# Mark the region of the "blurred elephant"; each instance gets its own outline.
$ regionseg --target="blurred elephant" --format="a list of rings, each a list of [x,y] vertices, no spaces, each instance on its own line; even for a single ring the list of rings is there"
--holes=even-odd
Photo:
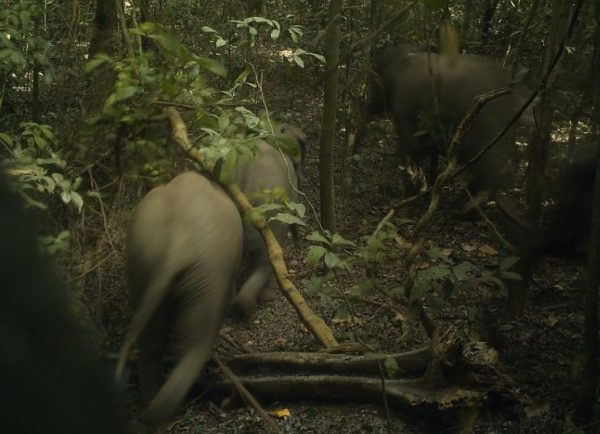
[[[428,157],[430,165],[427,177],[430,183],[437,177],[438,157],[451,138],[458,124],[469,111],[476,96],[507,87],[509,83],[509,76],[496,62],[483,56],[461,54],[454,60],[440,54],[413,51],[410,46],[401,46],[380,55],[375,61],[374,70],[376,75],[371,84],[367,104],[367,117],[382,113],[390,113],[397,133],[400,153],[405,162],[413,161],[421,166]],[[498,97],[488,102],[476,116],[457,149],[459,163],[464,164],[481,150],[504,128],[517,113],[525,101],[522,91],[515,90],[511,93]],[[518,126],[530,127],[534,122],[530,111],[526,111],[497,144],[484,154],[472,167],[473,179],[471,183],[472,192],[495,189],[505,182],[504,177],[515,171],[517,154],[512,146]]]
[[[129,433],[108,372],[104,368],[88,343],[71,311],[67,296],[51,272],[47,259],[42,257],[33,227],[30,223],[19,197],[11,189],[8,182],[0,170],[0,340],[2,347],[0,354],[0,383],[2,387],[0,398],[0,417],[3,434],[82,434]]]
[[[299,156],[292,158],[275,147],[261,140],[256,141],[257,152],[254,158],[249,161],[238,166],[235,176],[235,181],[254,206],[262,205],[265,201],[264,190],[277,191],[282,192],[285,200],[293,201],[297,200],[297,190],[302,174],[304,157],[306,150],[306,135],[298,127],[288,124],[281,124],[277,127],[279,133],[295,141],[299,148]],[[256,308],[257,300],[271,300],[275,298],[274,278],[266,247],[260,233],[246,223],[244,235],[244,250],[249,276],[243,284],[236,297],[233,307],[234,315],[245,319],[250,317]],[[275,220],[268,224],[284,251],[290,225]],[[267,218],[273,215],[269,212]]]
[[[140,352],[140,392],[142,400],[150,403],[141,417],[148,423],[159,423],[170,418],[184,399],[191,386],[209,358],[220,328],[235,296],[234,282],[240,263],[243,239],[243,227],[239,212],[230,198],[216,183],[197,173],[187,172],[178,176],[166,185],[155,188],[146,195],[136,209],[127,240],[127,270],[134,303],[137,307],[130,330],[122,347],[116,377],[121,377],[129,348],[137,338]],[[161,362],[170,335],[176,343],[180,356],[172,372],[161,387]]]

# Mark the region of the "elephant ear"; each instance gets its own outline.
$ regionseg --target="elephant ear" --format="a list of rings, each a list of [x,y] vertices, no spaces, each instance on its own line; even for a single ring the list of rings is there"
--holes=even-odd
[[[298,185],[300,185],[303,178],[304,164],[305,156],[309,148],[307,137],[303,130],[292,124],[284,123],[280,123],[278,130],[280,134],[293,140],[298,145],[299,154],[295,156],[292,156],[292,159],[298,180]]]

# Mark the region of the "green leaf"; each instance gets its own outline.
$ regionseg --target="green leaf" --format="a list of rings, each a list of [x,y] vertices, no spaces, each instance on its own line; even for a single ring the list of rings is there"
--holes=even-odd
[[[166,33],[160,33],[158,34],[148,35],[149,38],[153,39],[164,49],[171,54],[180,56],[180,55],[184,54],[185,50],[174,36],[170,34]]]
[[[2,141],[5,145],[10,146],[12,146],[14,142],[11,136],[5,133],[0,132],[0,141]]]
[[[319,242],[327,245],[330,246],[331,244],[328,239],[318,232],[314,231],[316,232],[314,232],[307,236],[307,240],[315,242]]]
[[[384,358],[383,366],[388,378],[396,378],[398,374],[399,368],[397,362],[393,357],[388,356]]]
[[[222,63],[218,61],[208,57],[194,55],[194,59],[198,64],[198,65],[207,70],[219,76],[224,77],[227,75],[227,71]]]
[[[33,138],[34,141],[39,148],[43,150],[44,149],[48,146],[48,142],[43,137],[36,135],[34,135]]]
[[[299,56],[295,55],[292,56],[294,62],[301,68],[304,68],[304,62]]]
[[[468,261],[465,261],[452,268],[454,273],[454,274],[459,281],[464,281],[473,277],[473,274],[479,273],[479,269],[475,265]]]
[[[110,62],[111,61],[110,57],[105,54],[100,54],[98,55],[97,55],[85,64],[84,69],[85,73],[89,73],[95,69],[99,66],[104,63]]]
[[[304,204],[300,203],[286,201],[285,204],[287,208],[291,210],[295,213],[302,219],[305,215],[305,211],[306,211]]]
[[[218,33],[214,29],[208,26],[204,26],[200,29],[204,32],[207,33]]]
[[[336,233],[334,233],[332,237],[332,244],[335,245],[345,245],[349,246],[356,247],[356,244],[353,242],[344,238],[340,235]]]
[[[517,256],[509,256],[502,261],[499,266],[501,271],[506,271],[510,269],[519,262],[521,258]]]
[[[274,29],[273,29],[270,34],[271,39],[274,40],[278,39],[280,35],[280,29],[276,29],[278,28]]]
[[[514,281],[522,281],[523,279],[521,275],[515,272],[507,271],[505,271],[500,274],[503,279]]]
[[[328,251],[325,255],[324,257],[324,261],[326,265],[329,269],[331,269],[342,266],[343,262],[339,256],[332,252]]]
[[[138,87],[136,86],[126,86],[128,87],[121,88],[116,90],[111,96],[113,96],[113,101],[115,102],[122,101],[126,99],[130,98],[135,95],[138,91]]]
[[[306,260],[307,260],[308,265],[312,266],[316,265],[319,261],[327,252],[327,251],[324,247],[320,246],[310,246],[307,256]]]
[[[227,44],[227,41],[221,37],[218,37],[215,43],[215,46],[218,48],[223,46]]]
[[[295,224],[303,226],[307,226],[306,225],[302,220],[295,216],[290,214],[284,213],[278,213],[278,214],[270,218],[268,221],[276,220],[287,224]]]

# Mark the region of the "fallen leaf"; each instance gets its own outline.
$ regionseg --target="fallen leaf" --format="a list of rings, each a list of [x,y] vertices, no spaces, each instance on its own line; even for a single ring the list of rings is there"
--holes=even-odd
[[[472,252],[476,250],[477,250],[477,246],[470,244],[465,243],[461,243],[461,247],[464,251],[468,252]]]
[[[274,417],[281,418],[285,419],[291,416],[289,409],[285,408],[284,409],[280,409],[271,411],[268,412],[268,414]]]
[[[549,315],[544,321],[544,323],[548,325],[550,327],[554,327],[558,322],[559,321],[558,318],[552,315]]]
[[[401,249],[402,248],[408,249],[412,248],[413,244],[408,241],[407,239],[400,235],[395,236],[395,240]]]
[[[449,248],[446,248],[442,249],[442,254],[445,256],[449,257],[453,253],[453,249]]]
[[[498,254],[498,251],[494,249],[494,248],[487,244],[485,244],[481,246],[480,245],[479,250],[480,252],[487,255],[494,256]]]
[[[525,413],[528,418],[538,417],[543,415],[549,412],[551,407],[549,402],[535,402],[530,405],[524,408]]]

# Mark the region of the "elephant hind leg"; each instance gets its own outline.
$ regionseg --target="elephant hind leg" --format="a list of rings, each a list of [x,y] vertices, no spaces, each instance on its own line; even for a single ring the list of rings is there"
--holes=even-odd
[[[171,418],[186,396],[202,368],[208,360],[211,353],[212,341],[212,337],[204,339],[194,345],[186,350],[165,383],[146,409],[142,415],[142,420],[151,424],[158,424]]]
[[[140,355],[140,398],[143,403],[148,404],[157,393],[161,384],[161,379],[162,357],[166,349],[168,337],[168,329],[167,324],[166,311],[163,307],[157,311],[140,335],[138,339],[138,344]]]

